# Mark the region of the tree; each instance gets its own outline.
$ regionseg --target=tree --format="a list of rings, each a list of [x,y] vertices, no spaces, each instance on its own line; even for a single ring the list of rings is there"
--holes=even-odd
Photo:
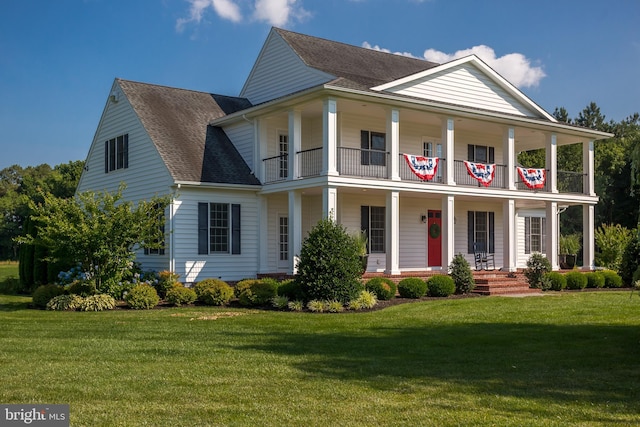
[[[82,269],[92,277],[98,290],[103,291],[115,286],[125,278],[135,258],[135,251],[138,247],[157,248],[162,247],[163,237],[161,227],[164,223],[164,211],[169,202],[169,197],[155,197],[148,201],[141,201],[134,207],[133,203],[121,200],[125,186],[121,185],[114,195],[108,192],[96,193],[89,191],[78,194],[76,198],[59,198],[49,193],[42,194],[44,202],[40,204],[29,203],[33,212],[32,219],[37,224],[37,236],[29,233],[22,241],[26,243],[40,244],[47,248],[50,261],[67,260],[81,265]]]

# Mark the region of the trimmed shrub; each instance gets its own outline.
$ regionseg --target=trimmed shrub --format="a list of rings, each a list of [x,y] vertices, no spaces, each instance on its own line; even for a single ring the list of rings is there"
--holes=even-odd
[[[452,277],[445,275],[434,275],[427,280],[427,292],[429,296],[434,297],[447,297],[453,294],[456,290],[454,279]]]
[[[349,308],[353,310],[370,309],[377,305],[378,301],[376,295],[372,292],[366,290],[362,290],[358,296],[358,297],[352,300],[348,304]]]
[[[116,307],[116,300],[111,296],[107,294],[96,294],[83,298],[82,302],[78,308],[81,311],[100,311],[111,310]]]
[[[233,288],[223,281],[219,279],[211,279],[205,279],[199,282],[194,286],[194,290],[197,296],[197,300],[207,305],[221,306],[229,303],[229,301],[233,298],[234,292]]]
[[[310,311],[315,312],[324,312],[326,307],[325,301],[319,300],[311,300],[307,303],[307,307]]]
[[[541,289],[546,290],[561,291],[566,288],[566,279],[565,275],[555,271],[551,271],[544,274],[542,282],[546,282],[545,286],[542,286]],[[548,286],[548,288],[546,289],[545,288]]]
[[[348,234],[343,226],[337,223],[331,218],[326,218],[319,221],[311,230],[303,243],[297,268],[296,279],[308,300],[335,300],[346,303],[357,297],[359,291],[363,288],[360,281],[362,266],[358,246],[355,240]]]
[[[159,303],[160,299],[156,290],[154,287],[148,284],[139,284],[132,288],[130,292],[125,296],[125,300],[128,306],[133,309],[150,309],[154,307]]]
[[[551,265],[548,259],[540,253],[535,253],[530,256],[527,262],[527,268],[524,273],[531,288],[538,288],[543,289],[542,283],[542,279],[545,274],[551,271]]]
[[[605,279],[603,274],[601,272],[595,271],[593,272],[589,272],[584,275],[587,277],[587,288],[600,288],[604,287],[605,283]]]
[[[288,309],[292,311],[302,311],[304,307],[304,304],[302,300],[293,300],[295,301],[290,301],[287,305]]]
[[[96,294],[97,290],[94,282],[88,281],[77,280],[69,285],[68,290],[69,293],[84,297]]]
[[[406,298],[410,298],[415,299],[420,298],[425,295],[427,289],[427,285],[425,281],[419,278],[415,277],[410,277],[404,279],[399,282],[398,287],[398,291],[401,297]]]
[[[566,281],[566,285],[567,289],[574,290],[580,290],[584,289],[587,285],[587,277],[582,273],[578,271],[572,271],[565,274]]]
[[[153,285],[161,299],[165,299],[167,294],[178,282],[179,275],[170,271],[165,270],[158,273],[157,280]]]
[[[475,286],[475,281],[470,266],[468,262],[461,253],[457,253],[449,266],[449,274],[453,280],[455,285],[455,292],[459,294],[466,294],[472,291]]]
[[[395,297],[397,289],[396,284],[391,280],[387,278],[380,277],[376,277],[367,281],[365,285],[365,290],[372,292],[375,294],[378,300],[389,300]]]
[[[623,285],[623,281],[621,277],[614,271],[610,270],[603,270],[602,273],[605,279],[605,283],[604,287],[609,288],[621,288]]]
[[[344,311],[344,306],[341,302],[333,300],[334,301],[327,301],[326,304],[326,311],[333,313],[341,312]]]
[[[277,293],[279,296],[283,296],[287,297],[291,301],[304,299],[304,294],[301,288],[299,283],[292,279],[287,279],[280,283],[277,289]]]
[[[624,284],[631,285],[633,280],[633,274],[640,266],[640,229],[636,229],[631,231],[633,236],[629,241],[623,253],[619,271],[621,277]]]
[[[167,291],[165,296],[165,300],[169,303],[176,306],[180,306],[184,304],[190,304],[196,301],[197,297],[196,293],[193,289],[184,287],[181,283],[176,283]]]
[[[241,305],[248,306],[259,306],[267,304],[277,295],[277,290],[278,286],[277,282],[272,279],[246,279],[237,283],[234,292]]]
[[[46,308],[47,303],[53,298],[57,296],[61,295],[65,292],[62,286],[56,285],[51,284],[49,285],[42,285],[35,289],[32,296],[32,302],[35,307],[42,308]]]
[[[14,277],[8,277],[1,281],[0,282],[0,294],[12,295],[17,294],[23,289],[18,278]]]
[[[73,311],[78,309],[82,305],[84,298],[78,295],[74,294],[68,295],[59,295],[53,298],[47,303],[46,308],[47,310],[62,311]]]
[[[271,301],[271,303],[274,308],[281,309],[286,309],[288,306],[289,302],[289,298],[285,296],[281,296],[277,295],[278,296],[273,297]]]

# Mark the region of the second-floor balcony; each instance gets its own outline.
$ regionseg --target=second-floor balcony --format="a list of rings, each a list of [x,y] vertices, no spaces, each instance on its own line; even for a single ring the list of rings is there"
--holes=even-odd
[[[438,170],[430,180],[424,180],[414,174],[401,153],[398,160],[398,175],[401,181],[418,182],[426,185],[443,184],[447,167],[454,167],[453,177],[456,185],[474,187],[500,189],[509,189],[508,165],[496,164],[493,178],[487,186],[483,185],[470,175],[463,160],[456,160],[450,161],[439,157]],[[366,179],[391,179],[391,154],[383,151],[342,147],[338,147],[337,152],[336,167],[339,175]],[[298,169],[296,174],[298,178],[305,178],[321,176],[323,172],[323,151],[321,147],[296,152]],[[269,184],[289,180],[289,154],[284,154],[263,159],[264,183]],[[557,171],[557,188],[560,193],[567,193],[584,194],[586,175],[580,172],[562,171]],[[515,190],[526,191],[549,192],[549,180],[547,179],[541,188],[530,189],[520,178],[514,169]],[[550,170],[546,170],[547,178]]]

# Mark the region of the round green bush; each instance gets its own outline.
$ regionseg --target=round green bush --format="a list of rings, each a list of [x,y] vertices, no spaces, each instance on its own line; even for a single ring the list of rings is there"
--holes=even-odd
[[[279,296],[283,296],[287,297],[290,301],[300,300],[304,300],[304,294],[301,288],[299,283],[292,279],[287,279],[280,283],[277,289],[277,293]]]
[[[623,281],[621,277],[615,271],[609,270],[603,270],[602,273],[605,279],[605,288],[619,288],[623,286]]]
[[[268,304],[277,294],[277,290],[278,286],[277,282],[272,279],[246,279],[237,283],[234,291],[241,305],[248,306],[258,306]]]
[[[83,297],[96,294],[97,290],[94,282],[77,280],[69,285],[68,291],[70,294],[74,294]]]
[[[540,253],[533,253],[529,258],[527,262],[527,268],[524,273],[531,288],[543,288],[542,279],[545,274],[551,271],[551,263],[545,256]]]
[[[50,284],[40,286],[33,292],[32,297],[32,302],[35,307],[42,308],[46,308],[47,303],[53,298],[60,295],[64,294],[64,288],[61,286]]]
[[[398,291],[401,297],[406,298],[411,298],[415,299],[420,298],[425,295],[427,289],[427,285],[425,281],[419,278],[415,277],[409,277],[411,278],[406,278],[400,281],[398,285]]]
[[[184,287],[182,284],[176,283],[166,292],[165,299],[167,302],[176,306],[180,306],[184,304],[190,304],[196,301],[197,297],[196,293],[193,289]]]
[[[601,272],[595,271],[591,272],[589,272],[584,275],[587,277],[587,288],[600,288],[604,287],[605,281],[604,275]]]
[[[449,266],[449,274],[454,281],[457,294],[466,294],[472,291],[475,286],[475,281],[470,266],[468,262],[461,253],[457,253]]]
[[[378,300],[389,300],[395,297],[397,289],[396,284],[390,279],[382,277],[374,277],[366,282],[365,286],[365,290],[372,292],[375,294]]]
[[[565,274],[566,281],[566,285],[567,289],[574,290],[580,290],[584,289],[587,285],[588,278],[582,273],[578,271],[572,271]]]
[[[543,278],[544,276],[548,280],[549,284],[549,289],[556,291],[561,291],[566,288],[566,276],[556,271],[552,271],[544,274]]]
[[[47,310],[62,311],[73,311],[78,309],[81,305],[84,299],[84,298],[78,295],[74,294],[67,295],[59,295],[53,298],[47,303],[46,308]]]
[[[111,295],[105,294],[95,294],[84,298],[78,308],[81,311],[98,311],[111,310],[116,307],[116,301]]]
[[[447,297],[453,294],[456,290],[455,282],[450,276],[446,275],[434,275],[427,280],[427,292],[430,297]]]
[[[179,275],[170,271],[166,270],[157,274],[154,281],[154,285],[153,285],[161,299],[165,299],[167,294],[172,288],[175,285],[179,283],[178,281]]]
[[[307,300],[336,300],[345,304],[356,298],[363,287],[360,281],[362,270],[359,247],[355,239],[347,233],[346,229],[331,218],[326,218],[321,220],[312,228],[307,237],[303,242],[297,267],[296,281],[300,284]]]
[[[155,288],[148,284],[139,284],[132,288],[125,297],[125,300],[128,306],[133,309],[150,309],[158,305],[160,299]]]
[[[212,305],[219,306],[227,304],[233,297],[234,293],[234,289],[225,282],[219,279],[211,279],[205,279],[199,282],[194,286],[194,290],[197,296],[197,300],[207,305]]]

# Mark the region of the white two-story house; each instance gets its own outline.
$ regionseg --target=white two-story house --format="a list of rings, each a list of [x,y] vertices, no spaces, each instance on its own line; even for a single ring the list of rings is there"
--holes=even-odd
[[[267,273],[293,274],[305,234],[322,218],[330,216],[354,233],[364,229],[368,237],[369,252],[368,271],[397,275],[407,272],[445,270],[456,253],[463,253],[473,265],[474,244],[494,255],[496,267],[508,272],[525,267],[530,254],[542,251],[558,269],[559,212],[567,205],[583,206],[583,265],[588,269],[594,261],[594,207],[598,200],[594,190],[594,142],[612,135],[559,122],[474,55],[442,64],[376,51],[274,28],[269,34],[240,94],[237,98],[115,79],[88,155],[78,190],[113,191],[122,182],[126,182],[125,198],[139,200],[171,193],[173,203],[167,208],[165,250],[138,253],[144,268],[175,271],[188,284],[213,276],[232,281]],[[583,171],[557,171],[557,146],[582,144]],[[517,153],[542,147],[546,154],[546,167],[539,170],[518,168]]]

